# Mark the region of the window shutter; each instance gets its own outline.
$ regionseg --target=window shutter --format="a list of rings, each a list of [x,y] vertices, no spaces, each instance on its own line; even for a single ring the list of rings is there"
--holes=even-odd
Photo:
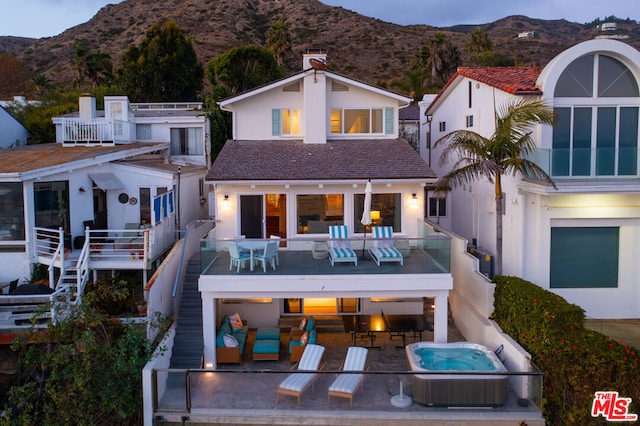
[[[394,132],[394,108],[392,107],[386,107],[385,110],[385,133],[388,134],[393,134]]]
[[[281,134],[281,113],[280,109],[272,109],[272,134],[273,136],[277,136]]]

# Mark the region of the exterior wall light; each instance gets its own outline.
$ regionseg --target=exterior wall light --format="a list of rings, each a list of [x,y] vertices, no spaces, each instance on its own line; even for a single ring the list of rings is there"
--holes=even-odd
[[[417,207],[418,205],[418,198],[416,193],[413,193],[410,201],[410,205],[413,207]]]
[[[230,202],[229,195],[224,195],[224,197],[222,201],[222,207],[225,208],[229,208],[230,206]]]

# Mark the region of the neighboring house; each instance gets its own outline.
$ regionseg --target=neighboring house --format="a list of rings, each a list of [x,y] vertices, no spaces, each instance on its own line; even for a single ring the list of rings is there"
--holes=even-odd
[[[6,148],[18,146],[23,146],[27,145],[29,137],[30,136],[28,131],[21,122],[17,119],[7,110],[2,106],[0,106],[0,148]]]
[[[413,148],[418,152],[420,148],[420,108],[416,103],[411,103],[410,105],[399,110],[399,136],[408,141]]]
[[[379,268],[364,252],[363,244],[371,245],[371,230],[361,224],[365,187],[368,180],[372,182],[372,225],[390,225],[397,245],[406,244],[407,252],[427,252],[429,243],[437,240],[448,254],[450,243],[443,235],[432,235],[423,220],[423,188],[435,182],[435,175],[409,143],[399,137],[399,112],[411,103],[409,98],[339,75],[326,69],[326,55],[320,51],[304,54],[302,72],[219,102],[220,108],[233,113],[233,139],[227,142],[207,175],[207,182],[215,186],[217,221],[210,245],[202,253],[205,269],[198,282],[203,304],[204,361],[206,366],[215,366],[216,327],[221,315],[238,311],[253,326],[276,326],[281,315],[304,313],[311,304],[321,304],[332,314],[355,313],[423,313],[422,297],[435,297],[435,341],[446,341],[448,294],[453,285],[448,258],[431,269],[425,267],[431,257],[411,253],[411,260],[418,262],[419,267],[382,264]],[[229,258],[224,256],[230,239],[242,235],[248,239],[268,239],[272,236],[280,237],[279,265],[276,270],[229,273]],[[329,238],[329,225],[348,225],[352,246],[360,258],[358,265],[342,263],[332,266],[328,259],[319,260]]]
[[[175,103],[131,104],[125,96],[105,97],[106,112],[96,110],[94,97],[82,96],[78,113],[53,118],[57,137],[55,143],[3,149],[0,154],[0,262],[0,282],[29,278],[35,264],[52,265],[49,285],[57,290],[68,285],[80,293],[91,272],[96,278],[98,270],[142,270],[142,287],[146,284],[149,272],[154,270],[177,239],[185,225],[194,220],[208,218],[206,199],[208,191],[204,179],[209,163],[209,122],[198,104]]]
[[[489,137],[494,130],[494,110],[510,100],[531,97],[545,99],[553,108],[557,118],[556,126],[536,126],[532,134],[538,148],[532,159],[545,169],[558,186],[557,190],[541,182],[527,180],[519,176],[503,176],[504,205],[503,232],[503,274],[520,276],[554,292],[586,310],[586,316],[600,318],[636,318],[640,316],[640,263],[636,260],[640,246],[640,175],[639,162],[640,52],[627,44],[615,40],[596,39],[579,44],[561,53],[543,68],[460,68],[423,114],[432,117],[431,127],[434,142],[452,130],[467,129]],[[481,178],[453,190],[442,202],[448,214],[439,222],[486,252],[495,254],[495,212],[494,185]],[[442,149],[421,153],[434,159],[432,164],[439,177],[450,171],[453,164],[438,165]]]

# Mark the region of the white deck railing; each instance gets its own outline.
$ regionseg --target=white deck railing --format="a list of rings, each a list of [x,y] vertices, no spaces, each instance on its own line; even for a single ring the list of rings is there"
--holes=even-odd
[[[73,118],[62,119],[63,143],[67,144],[86,145],[96,145],[120,143],[135,142],[135,123],[126,121],[100,118],[90,119],[89,120]]]

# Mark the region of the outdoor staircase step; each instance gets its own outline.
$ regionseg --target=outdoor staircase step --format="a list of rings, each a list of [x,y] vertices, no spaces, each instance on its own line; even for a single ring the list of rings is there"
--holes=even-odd
[[[176,336],[175,334],[172,356],[170,362],[170,368],[200,368],[201,366],[204,345],[202,333],[202,310],[201,299],[197,284],[200,273],[200,256],[199,253],[188,260],[182,291],[179,316],[176,325]]]

